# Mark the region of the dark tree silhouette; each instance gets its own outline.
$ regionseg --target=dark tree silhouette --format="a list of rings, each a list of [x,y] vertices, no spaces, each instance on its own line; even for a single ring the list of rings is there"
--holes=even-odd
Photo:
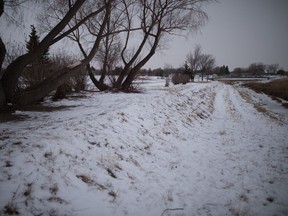
[[[33,85],[39,82],[44,79],[49,75],[48,73],[49,55],[49,49],[47,48],[43,53],[32,62],[26,66],[26,67],[23,72],[22,76],[25,81],[25,84],[29,86]],[[29,40],[26,43],[26,48],[28,53],[32,53],[39,45],[40,41],[40,37],[39,37],[35,28],[34,25],[31,25],[31,32],[29,36]]]
[[[26,42],[26,46],[27,52],[32,52],[36,49],[40,42],[40,38],[37,33],[36,29],[34,25],[31,25],[31,32],[29,36],[29,40]],[[48,63],[49,61],[49,48],[47,48],[41,55],[41,57],[37,59],[40,59],[42,63]]]

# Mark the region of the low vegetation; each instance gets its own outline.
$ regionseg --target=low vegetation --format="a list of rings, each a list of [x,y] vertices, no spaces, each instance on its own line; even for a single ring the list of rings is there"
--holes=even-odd
[[[252,89],[257,92],[262,92],[270,96],[274,99],[276,100],[279,98],[284,99],[282,100],[288,101],[288,78],[284,78],[284,79],[273,80],[273,81],[266,83],[253,82],[244,84],[244,86],[248,87]],[[283,106],[285,106],[287,109],[288,107],[288,103],[286,102],[282,102]]]

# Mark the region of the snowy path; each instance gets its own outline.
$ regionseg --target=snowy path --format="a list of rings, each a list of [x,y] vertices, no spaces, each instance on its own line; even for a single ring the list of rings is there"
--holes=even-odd
[[[174,211],[165,211],[164,215],[288,215],[288,116],[279,115],[270,110],[260,111],[259,106],[249,94],[241,89],[217,82],[174,86],[165,89],[161,80],[152,80],[143,86],[147,89],[144,94],[121,94],[105,93],[91,94],[82,99],[64,101],[48,105],[71,105],[70,109],[51,112],[18,112],[30,116],[24,121],[0,123],[0,154],[1,159],[0,170],[0,215],[4,213],[8,206],[13,207],[22,215],[151,215],[160,216],[165,209],[182,208]]]
[[[287,141],[287,125],[279,131],[279,122],[268,118],[259,113],[244,100],[240,97],[239,92],[230,86],[223,85],[217,86],[212,122],[208,121],[202,127],[206,136],[194,140],[195,143],[199,143],[202,145],[196,147],[198,156],[193,155],[190,164],[196,164],[191,170],[197,170],[197,174],[203,178],[199,180],[203,187],[198,188],[200,198],[203,192],[207,204],[203,205],[204,201],[200,201],[197,211],[193,215],[237,215],[238,212],[241,215],[287,215],[288,198],[287,194],[288,190],[287,171],[288,154]]]

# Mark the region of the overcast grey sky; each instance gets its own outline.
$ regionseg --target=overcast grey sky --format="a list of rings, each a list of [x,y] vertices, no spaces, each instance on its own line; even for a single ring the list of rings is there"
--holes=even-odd
[[[175,67],[182,66],[185,61],[186,54],[193,50],[196,44],[201,44],[204,53],[213,55],[216,59],[216,64],[220,66],[225,64],[229,66],[230,70],[236,67],[247,67],[252,63],[262,62],[266,64],[271,64],[278,63],[283,69],[288,70],[288,0],[219,0],[219,3],[215,4],[213,3],[207,6],[205,10],[209,17],[209,22],[201,29],[201,33],[191,36],[187,39],[181,38],[176,38],[170,42],[169,49],[155,55],[145,67],[148,68],[164,67],[165,64],[169,64]]]
[[[148,63],[143,67],[152,69],[162,67],[168,64],[174,67],[178,67],[183,66],[187,54],[195,48],[196,44],[201,44],[204,54],[212,54],[216,59],[217,66],[228,65],[231,71],[236,67],[247,67],[252,63],[262,62],[266,64],[273,64],[277,63],[283,69],[288,70],[288,0],[219,0],[219,3],[213,3],[204,8],[209,17],[209,21],[201,30],[198,34],[193,34],[186,39],[181,37],[177,37],[167,42],[168,49],[162,50],[156,53]],[[29,18],[33,15],[35,16],[35,11],[29,7],[28,13],[31,14],[24,21],[25,28],[10,31],[0,22],[1,29],[0,33],[3,38],[7,37],[11,39],[21,37],[23,42],[23,37],[27,40],[30,29],[30,24],[37,24],[29,22]]]

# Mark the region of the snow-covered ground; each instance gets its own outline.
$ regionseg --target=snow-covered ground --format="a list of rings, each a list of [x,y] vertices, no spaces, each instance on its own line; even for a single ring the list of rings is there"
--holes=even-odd
[[[271,98],[266,98],[247,89],[224,84],[219,82],[201,83],[164,87],[165,81],[160,79],[150,79],[140,84],[145,91],[140,94],[108,93],[86,92],[82,98],[72,98],[58,102],[46,103],[45,106],[67,106],[66,108],[47,112],[16,112],[15,116],[27,116],[22,120],[0,123],[0,215],[16,212],[22,215],[134,215],[194,215],[288,215],[288,112],[283,108],[269,106]]]

